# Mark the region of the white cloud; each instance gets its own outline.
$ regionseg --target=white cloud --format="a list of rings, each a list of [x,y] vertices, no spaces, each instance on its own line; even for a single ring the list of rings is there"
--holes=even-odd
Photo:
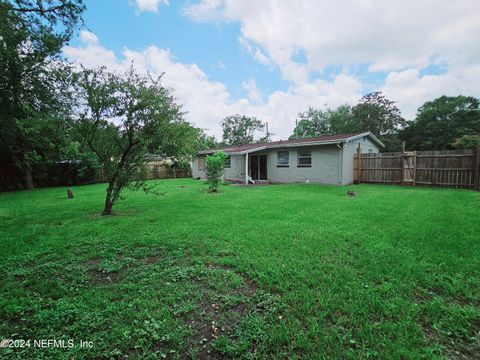
[[[425,102],[443,94],[452,95],[462,94],[480,96],[480,84],[477,80],[479,75],[480,43],[480,1],[476,0],[419,0],[407,2],[403,0],[353,0],[338,2],[327,0],[286,0],[282,1],[270,0],[204,0],[187,7],[184,13],[195,21],[223,21],[240,23],[241,34],[238,40],[244,49],[261,63],[279,68],[283,78],[291,83],[292,87],[287,93],[294,98],[299,89],[315,86],[313,75],[321,73],[329,66],[344,69],[362,66],[370,72],[363,79],[367,82],[379,72],[386,75],[386,81],[377,87],[398,103],[406,118],[412,118],[417,108]],[[440,64],[444,74],[422,75],[424,70]],[[337,92],[337,97],[346,98],[338,92],[338,86],[332,89],[330,84],[323,84],[320,97],[324,96],[323,89],[327,88]],[[305,63],[296,61],[294,56],[300,52],[305,55]],[[277,94],[272,95],[283,97],[285,93]]]
[[[199,22],[216,21],[225,20],[225,17],[221,10],[223,7],[223,0],[203,0],[197,4],[191,4],[187,6],[183,9],[183,13],[187,16]]]
[[[99,43],[99,40],[97,36],[93,33],[89,31],[83,30],[81,30],[79,36],[81,41],[89,45],[95,45]]]
[[[184,110],[188,111],[186,118],[197,126],[208,129],[212,133],[219,136],[218,125],[223,117],[235,112],[243,113],[247,111],[249,103],[248,99],[241,99],[237,101],[232,101],[226,88],[222,83],[213,81],[195,64],[185,64],[176,62],[168,49],[163,49],[153,46],[148,47],[142,51],[134,51],[127,48],[124,49],[121,58],[117,57],[113,52],[103,47],[97,42],[92,42],[93,34],[84,34],[80,39],[83,44],[78,47],[68,46],[64,47],[63,51],[67,58],[77,63],[88,67],[105,66],[110,69],[120,71],[125,70],[133,62],[136,69],[141,72],[149,72],[156,77],[165,72],[163,80],[164,85],[174,89],[174,95],[178,98],[180,103],[185,104]]]
[[[62,49],[67,58],[87,67],[93,67],[101,65],[104,65],[112,69],[118,68],[118,61],[114,52],[100,46],[98,37],[94,34],[88,31],[80,31],[80,40],[84,45],[81,47],[77,47],[67,46]]]
[[[257,87],[256,82],[254,78],[252,78],[242,83],[242,87],[246,90],[247,90],[249,99],[254,102],[258,103],[262,101],[263,96],[261,92]]]
[[[248,53],[252,54],[253,52],[253,48],[249,41],[245,38],[241,36],[238,39],[238,41],[242,48],[248,52]]]
[[[254,58],[260,63],[268,67],[272,67],[272,63],[270,59],[259,49],[257,48],[254,54]]]
[[[421,75],[417,69],[410,69],[402,71],[389,73],[384,85],[381,89],[389,98],[397,100],[405,118],[410,119],[414,118],[417,110],[425,101],[434,99],[443,95],[451,96],[464,95],[480,95],[480,88],[477,79],[480,79],[480,64],[478,65],[468,66],[461,68],[454,68],[446,73],[437,75]]]
[[[253,78],[243,82],[242,86],[248,91],[249,97],[233,100],[224,84],[210,79],[196,64],[187,64],[176,61],[170,51],[153,46],[148,47],[141,51],[136,51],[126,48],[122,51],[122,56],[118,57],[111,51],[105,48],[95,39],[93,34],[84,33],[80,38],[82,45],[77,47],[68,46],[63,49],[64,54],[71,60],[87,67],[92,67],[104,65],[110,69],[119,71],[124,70],[133,62],[137,70],[143,72],[149,72],[153,75],[159,75],[165,73],[163,80],[164,85],[174,89],[174,95],[185,105],[184,109],[188,111],[186,118],[197,126],[206,129],[211,133],[219,137],[221,133],[219,123],[226,116],[237,113],[255,116],[263,121],[269,121],[270,131],[274,133],[276,138],[287,138],[292,132],[298,112],[303,111],[310,105],[322,107],[326,105],[335,106],[356,101],[361,95],[362,85],[358,80],[343,74],[338,75],[331,82],[320,80],[311,83],[299,84],[294,84],[286,91],[275,91],[265,99],[259,90]]]
[[[188,7],[185,13],[195,20],[207,21],[213,17],[240,23],[243,38],[265,49],[271,59],[281,65],[299,49],[303,49],[307,56],[309,69],[321,69],[327,65],[371,64],[373,70],[391,71],[409,67],[422,67],[429,63],[433,57],[451,59],[454,54],[468,45],[468,53],[480,54],[480,42],[477,41],[480,35],[480,3],[476,0],[442,1],[420,0],[406,3],[402,0],[351,0],[338,3],[327,0],[282,1],[268,0],[261,1],[251,0],[222,0],[208,1],[204,0]],[[477,55],[469,60],[478,59]]]
[[[136,8],[138,13],[145,12],[158,12],[158,8],[160,4],[169,5],[169,1],[167,0],[134,0],[134,4]]]
[[[429,0],[419,0],[405,5],[405,1],[355,0],[341,3],[324,0],[287,1],[221,0],[205,0],[184,9],[186,15],[198,21],[235,21],[240,24],[241,34],[237,41],[256,61],[270,68],[276,67],[290,84],[288,90],[262,94],[253,77],[246,80],[240,85],[247,90],[248,97],[234,100],[223,83],[211,80],[196,64],[187,64],[176,61],[169,50],[151,46],[137,52],[126,48],[120,56],[101,45],[97,36],[84,30],[79,34],[83,46],[63,48],[67,57],[86,66],[104,65],[112,69],[125,69],[133,60],[137,69],[159,75],[165,71],[164,84],[175,89],[175,94],[188,112],[187,119],[216,135],[220,135],[219,122],[227,115],[238,113],[255,116],[269,122],[271,131],[279,138],[286,138],[292,133],[297,113],[310,106],[333,107],[346,103],[355,104],[363,94],[373,72],[383,71],[387,78],[374,89],[383,91],[389,99],[396,100],[404,116],[411,120],[420,105],[441,95],[467,95],[480,96],[480,41],[480,2],[471,0],[433,2]],[[372,73],[362,77],[364,84],[347,70],[366,65]],[[315,78],[315,74],[332,65],[339,69],[329,80]],[[144,1],[142,6],[137,3],[139,11],[154,11],[162,1]],[[425,68],[440,64],[444,73],[425,75]],[[305,60],[297,61],[295,55],[304,54]]]
[[[271,60],[267,57],[261,49],[252,45],[247,39],[241,36],[239,38],[238,36],[238,41],[242,48],[248,53],[253,56],[256,61],[265,66],[266,66],[271,69],[273,68],[273,64]]]

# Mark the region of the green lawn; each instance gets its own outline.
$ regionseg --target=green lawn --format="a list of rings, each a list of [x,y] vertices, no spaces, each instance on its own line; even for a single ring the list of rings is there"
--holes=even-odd
[[[29,348],[0,349],[0,358],[28,359],[75,358],[150,359],[163,358],[329,358],[348,359],[371,358],[393,359],[442,358],[466,359],[480,357],[480,194],[471,191],[362,185],[347,187],[306,184],[279,185],[247,188],[223,186],[220,194],[207,194],[203,182],[185,179],[154,182],[160,195],[128,191],[115,209],[116,216],[101,217],[105,184],[74,188],[75,199],[67,201],[65,187],[0,195],[0,338],[32,340]],[[33,339],[74,340],[76,347],[40,349],[34,347]],[[78,348],[79,340],[94,342],[92,349]],[[358,190],[358,198],[346,198],[346,189]]]

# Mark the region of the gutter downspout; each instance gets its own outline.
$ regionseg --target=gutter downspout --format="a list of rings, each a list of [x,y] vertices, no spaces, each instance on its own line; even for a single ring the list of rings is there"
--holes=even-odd
[[[337,146],[339,150],[338,169],[338,184],[342,185],[343,169],[343,150],[342,143],[337,143]]]

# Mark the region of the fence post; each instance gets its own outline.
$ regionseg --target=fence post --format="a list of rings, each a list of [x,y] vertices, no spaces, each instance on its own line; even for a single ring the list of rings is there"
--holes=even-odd
[[[480,191],[480,139],[479,139],[477,144],[476,155],[475,160],[476,158],[475,170],[474,175],[474,189],[478,191]]]
[[[412,182],[413,186],[416,186],[416,182],[417,168],[417,152],[416,149],[413,153],[413,167]]]

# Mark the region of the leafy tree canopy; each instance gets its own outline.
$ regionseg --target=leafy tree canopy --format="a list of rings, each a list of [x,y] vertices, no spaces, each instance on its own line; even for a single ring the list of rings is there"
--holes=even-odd
[[[223,143],[226,145],[239,145],[246,144],[254,142],[254,136],[255,132],[264,129],[264,124],[259,120],[254,117],[250,117],[243,115],[236,114],[236,115],[229,116],[224,119],[221,124],[223,132]]]
[[[81,15],[85,8],[81,0],[0,0],[0,148],[2,166],[15,166],[25,177],[25,187],[33,188],[32,171],[62,157],[63,149],[68,148],[66,133],[68,104],[65,78],[69,75],[68,69],[60,59],[60,50],[70,38],[75,28],[81,21]]]
[[[399,137],[406,142],[408,148],[419,150],[438,150],[471,147],[474,146],[476,138],[480,133],[480,117],[479,100],[473,97],[461,96],[452,97],[442,96],[432,101],[428,101],[418,109],[416,119],[408,124],[400,133]]]
[[[387,151],[397,150],[400,146],[400,142],[397,137],[397,132],[405,123],[400,111],[393,101],[388,100],[381,92],[374,92],[364,96],[357,105],[351,107],[347,105],[343,105],[335,109],[329,109],[323,110],[310,107],[306,112],[298,114],[297,125],[291,138],[299,138],[346,133],[371,132],[378,137],[385,143]]]
[[[330,135],[349,132],[353,122],[351,106],[343,105],[335,109],[330,109],[322,110],[311,107],[305,112],[299,114],[294,132],[291,138],[298,138],[313,137],[325,135]]]
[[[354,121],[351,128],[352,132],[365,132],[369,131],[380,138],[384,135],[390,134],[395,132],[400,128],[405,125],[405,120],[401,115],[401,113],[395,102],[388,99],[380,92],[374,92],[363,96],[359,103],[352,108],[352,114]]]
[[[109,73],[103,68],[91,70],[84,70],[75,76],[79,101],[76,112],[81,135],[86,145],[96,157],[108,184],[103,215],[112,214],[112,208],[119,198],[122,191],[126,186],[142,187],[146,189],[144,182],[134,180],[141,178],[150,153],[179,158],[192,156],[195,150],[197,130],[183,119],[183,113],[168,89],[161,85],[161,77],[155,79],[137,74],[132,68],[124,74]]]
[[[214,135],[209,135],[202,129],[197,129],[198,132],[197,137],[197,150],[209,149],[213,149],[218,147],[219,145],[217,140]]]

